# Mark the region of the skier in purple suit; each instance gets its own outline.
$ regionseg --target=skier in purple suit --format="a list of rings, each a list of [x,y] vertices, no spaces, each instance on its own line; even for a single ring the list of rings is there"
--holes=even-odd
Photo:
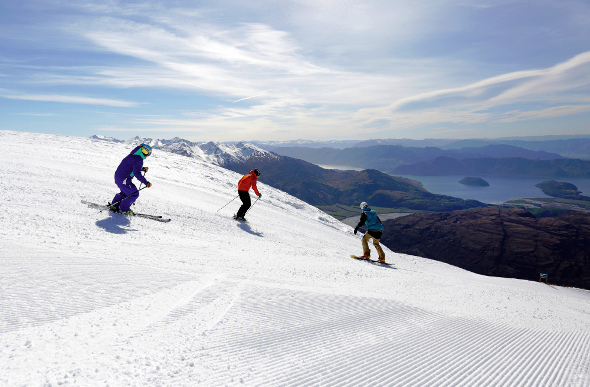
[[[139,193],[137,188],[132,181],[135,176],[143,184],[150,188],[153,185],[142,176],[142,171],[147,171],[147,167],[143,167],[143,160],[152,153],[152,148],[146,144],[141,144],[132,150],[130,154],[123,159],[117,169],[114,176],[115,182],[121,191],[113,198],[111,209],[123,213],[132,214],[133,212],[130,208],[133,203],[137,200]]]

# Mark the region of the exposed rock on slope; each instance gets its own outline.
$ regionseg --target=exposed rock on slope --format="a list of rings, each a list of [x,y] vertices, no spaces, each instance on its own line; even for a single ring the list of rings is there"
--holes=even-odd
[[[448,263],[480,274],[534,280],[538,280],[541,272],[549,274],[549,281],[556,284],[590,289],[590,214],[580,213],[569,213],[557,217],[537,219],[527,211],[519,209],[494,209],[490,208],[427,214],[416,214],[384,222],[386,230],[381,242],[394,251],[428,258]]]

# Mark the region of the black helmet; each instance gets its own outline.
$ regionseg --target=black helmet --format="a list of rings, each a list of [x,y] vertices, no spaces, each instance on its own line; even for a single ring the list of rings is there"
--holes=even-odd
[[[256,176],[260,176],[260,171],[258,169],[254,169],[254,172]]]

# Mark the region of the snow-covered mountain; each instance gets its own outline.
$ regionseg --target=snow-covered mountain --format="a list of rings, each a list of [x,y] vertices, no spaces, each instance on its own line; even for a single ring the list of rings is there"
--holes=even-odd
[[[263,175],[258,186],[264,197],[253,206],[246,223],[238,223],[230,217],[237,209],[236,184],[241,175],[204,160],[156,150],[145,162],[152,187],[142,191],[134,210],[170,216],[169,224],[97,211],[82,204],[81,199],[102,203],[111,199],[117,191],[113,181],[114,170],[131,148],[131,144],[63,136],[0,131],[0,268],[0,385],[149,386],[316,386],[589,386],[590,378],[590,292],[528,281],[480,276],[436,261],[385,251],[394,269],[348,258],[349,253],[361,253],[360,238],[352,229],[288,194],[265,185]]]
[[[156,149],[178,154],[199,159],[213,164],[222,166],[228,163],[238,163],[243,162],[253,157],[268,159],[278,159],[279,156],[258,147],[252,144],[241,142],[236,143],[194,142],[176,137],[171,140],[146,138],[138,136],[128,141],[121,141],[114,138],[94,135],[91,139],[110,142],[124,142],[131,145],[138,145],[142,143],[146,143]]]

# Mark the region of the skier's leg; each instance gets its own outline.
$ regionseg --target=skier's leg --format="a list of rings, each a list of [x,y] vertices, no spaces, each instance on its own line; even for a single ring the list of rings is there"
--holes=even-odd
[[[381,260],[385,260],[385,255],[380,245],[380,240],[382,235],[382,231],[375,230],[371,230],[370,233],[373,239],[373,244],[375,247],[378,253]]]
[[[369,239],[370,241],[371,236],[368,231],[367,231],[362,239],[362,245],[365,258],[370,256],[370,250],[368,244]]]
[[[129,211],[131,206],[137,199],[139,195],[139,192],[137,192],[137,187],[132,183],[130,177],[124,181],[126,183],[122,187],[122,191],[125,196],[130,195],[119,203],[119,210],[123,212]]]
[[[117,205],[117,207],[120,203],[119,204],[118,202],[126,196],[124,193],[126,179],[119,180],[116,176],[115,178],[115,182],[120,191],[120,192],[116,194],[111,202],[111,203],[118,203]]]
[[[118,193],[117,193],[113,199],[112,199],[111,203],[117,203],[126,196],[122,191]]]
[[[380,245],[380,239],[373,238],[373,243],[379,255],[379,258],[384,260],[385,259],[385,255],[383,250]]]
[[[239,217],[244,217],[248,209],[250,208],[251,204],[251,199],[248,191],[238,191],[240,199],[241,199],[242,203],[242,205],[239,209],[236,216]]]

